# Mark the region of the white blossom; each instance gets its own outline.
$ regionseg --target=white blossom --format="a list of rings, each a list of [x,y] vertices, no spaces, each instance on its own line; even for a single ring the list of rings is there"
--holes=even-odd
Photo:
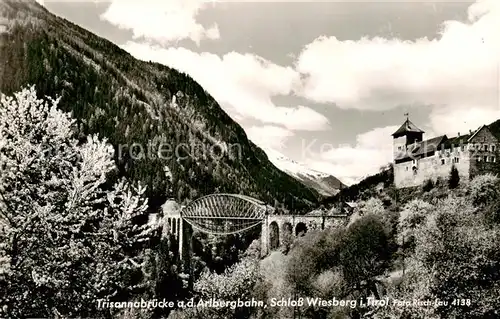
[[[124,272],[141,268],[141,262],[128,253],[133,245],[149,237],[152,231],[148,225],[138,226],[133,223],[133,217],[145,213],[148,201],[144,198],[145,188],[140,185],[132,185],[122,178],[111,190],[103,188],[110,172],[114,170],[113,147],[95,135],[88,136],[86,141],[79,143],[75,136],[73,119],[57,107],[60,99],[38,99],[34,87],[24,89],[10,97],[2,95],[0,101],[0,220],[3,226],[0,230],[0,280],[4,273],[10,282],[11,291],[7,292],[8,298],[16,299],[17,304],[42,309],[49,301],[42,298],[52,298],[51,303],[74,302],[74,309],[80,309],[87,301],[89,307],[94,307],[92,300],[116,292],[116,287],[127,286],[120,279]],[[31,291],[32,287],[42,288],[47,294],[41,295]],[[20,317],[26,309],[18,308]]]

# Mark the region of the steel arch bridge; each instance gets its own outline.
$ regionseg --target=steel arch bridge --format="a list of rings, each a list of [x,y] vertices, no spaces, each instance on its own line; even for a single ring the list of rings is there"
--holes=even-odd
[[[270,209],[264,202],[248,196],[239,194],[233,194],[220,193],[216,194],[212,194],[198,198],[182,208],[180,213],[182,220],[186,222],[196,229],[209,234],[224,235],[239,233],[254,227],[262,223]]]
[[[242,232],[261,224],[261,255],[266,256],[270,251],[280,246],[280,236],[298,236],[312,229],[325,229],[325,227],[337,227],[345,224],[348,215],[344,214],[337,215],[311,214],[302,215],[274,214],[274,208],[259,200],[249,196],[238,194],[217,193],[201,197],[191,202],[186,206],[179,209],[174,209],[174,213],[166,216],[166,232],[174,236],[178,241],[180,259],[184,258],[184,249],[191,245],[185,245],[185,239],[191,241],[192,232],[186,228],[186,234],[183,224],[187,223],[194,229],[205,233],[217,235],[228,235]]]

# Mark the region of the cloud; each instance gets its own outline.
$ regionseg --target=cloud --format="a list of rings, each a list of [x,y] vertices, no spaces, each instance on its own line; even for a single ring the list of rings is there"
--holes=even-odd
[[[289,129],[293,130],[316,131],[329,129],[329,120],[323,115],[310,108],[300,105],[294,108],[290,107],[275,107],[266,117],[265,122],[273,122],[283,125]]]
[[[123,29],[129,29],[133,31],[134,39],[143,38],[157,41],[164,44],[185,39],[190,39],[199,45],[201,39],[219,39],[220,35],[217,23],[207,28],[196,21],[196,16],[202,9],[208,5],[208,2],[203,0],[144,0],[140,1],[132,0],[113,0],[111,4],[106,11],[101,15],[101,19],[105,20]]]
[[[269,125],[264,126],[253,126],[245,130],[250,140],[260,147],[267,150],[283,150],[285,147],[285,142],[291,137],[295,134],[291,131],[281,127]]]
[[[341,41],[334,37],[321,36],[305,47],[297,56],[294,66],[277,65],[253,54],[231,52],[221,56],[207,52],[198,53],[182,48],[163,48],[135,41],[126,43],[123,48],[139,59],[156,61],[189,74],[209,92],[232,117],[242,123],[248,120],[257,120],[263,123],[246,129],[250,139],[263,148],[279,148],[301,130],[325,130],[331,128],[328,118],[306,106],[276,105],[271,97],[295,94],[315,102],[334,103],[338,108],[377,111],[393,109],[403,105],[432,105],[428,123],[415,123],[426,131],[426,138],[441,134],[454,135],[493,121],[500,117],[498,72],[500,68],[500,2],[496,0],[484,0],[470,6],[468,22],[445,21],[440,34],[436,39],[425,38],[409,41],[394,38],[388,39],[380,37]],[[176,10],[170,11],[171,3],[136,9],[140,4],[125,6],[121,3],[114,9],[110,8],[103,16],[121,27],[133,29],[135,38],[155,39],[164,43],[189,38],[198,43],[203,38],[218,38],[217,24],[211,34],[195,21],[196,14],[204,7],[199,1],[189,1],[185,6],[174,0]],[[378,172],[379,168],[392,160],[392,140],[390,136],[398,127],[390,126],[371,130],[357,136],[355,144],[335,147],[324,153],[297,159],[315,169],[331,173],[349,184],[364,176]],[[164,16],[175,12],[180,16],[167,22]],[[150,19],[139,19],[146,16],[144,9],[152,11]],[[120,8],[129,13],[121,15]],[[174,23],[182,27],[172,29]]]
[[[161,63],[188,74],[210,93],[233,118],[258,120],[268,124],[281,125],[290,130],[306,130],[313,131],[329,129],[329,121],[325,116],[305,106],[290,107],[276,106],[271,98],[277,95],[288,95],[300,81],[299,74],[290,67],[279,66],[253,54],[228,53],[221,57],[211,53],[197,53],[184,48],[163,48],[135,42],[128,42],[122,47],[137,58]]]
[[[354,146],[350,145],[343,145],[333,148],[328,149],[321,153],[313,154],[302,160],[311,168],[334,175],[344,183],[350,185],[360,180],[360,178],[377,173],[381,167],[391,162],[393,158],[392,139],[391,134],[397,130],[399,126],[388,126],[374,129],[358,135]]]
[[[436,109],[431,114],[431,126],[435,129],[437,134],[452,134],[450,136],[455,136],[459,133],[466,134],[471,130],[473,131],[484,124],[489,124],[497,119],[500,119],[500,108],[486,108],[478,106],[472,106],[469,108],[460,109],[446,108]]]
[[[436,110],[432,115],[433,129],[438,131],[451,121],[440,115],[447,112],[450,117],[456,117],[471,113],[470,109],[483,110],[482,114],[488,115],[498,108],[499,88],[498,71],[500,67],[500,38],[498,34],[500,27],[500,2],[495,0],[478,1],[469,7],[469,20],[466,24],[458,21],[446,21],[442,26],[442,31],[438,38],[432,40],[424,38],[413,41],[403,41],[399,39],[365,38],[355,41],[341,41],[334,37],[320,37],[304,47],[296,61],[296,70],[301,73],[303,86],[296,93],[313,101],[335,103],[339,108],[383,111],[403,105],[433,105]],[[489,120],[482,116],[480,121]]]

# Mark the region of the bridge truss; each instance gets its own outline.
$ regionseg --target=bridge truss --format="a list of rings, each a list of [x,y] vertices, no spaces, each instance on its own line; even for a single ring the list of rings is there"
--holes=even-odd
[[[196,229],[209,234],[226,235],[242,232],[258,225],[263,222],[269,207],[263,202],[248,196],[237,194],[212,194],[198,198],[181,209],[181,218]]]

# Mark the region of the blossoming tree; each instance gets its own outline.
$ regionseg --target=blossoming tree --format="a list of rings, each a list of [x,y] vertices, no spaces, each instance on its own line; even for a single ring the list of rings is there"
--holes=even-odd
[[[146,213],[147,201],[143,196],[145,189],[139,185],[135,186],[121,180],[112,186],[108,179],[109,174],[115,169],[112,146],[95,136],[90,136],[84,141],[77,140],[74,128],[74,121],[70,115],[57,109],[59,99],[37,99],[35,88],[24,89],[10,97],[2,96],[0,102],[0,222],[4,227],[0,238],[2,242],[3,274],[0,291],[1,309],[16,317],[95,316],[98,298],[117,298],[135,284],[131,279],[142,267],[142,259],[134,254],[134,247],[147,240],[153,228],[135,224],[132,218]]]

